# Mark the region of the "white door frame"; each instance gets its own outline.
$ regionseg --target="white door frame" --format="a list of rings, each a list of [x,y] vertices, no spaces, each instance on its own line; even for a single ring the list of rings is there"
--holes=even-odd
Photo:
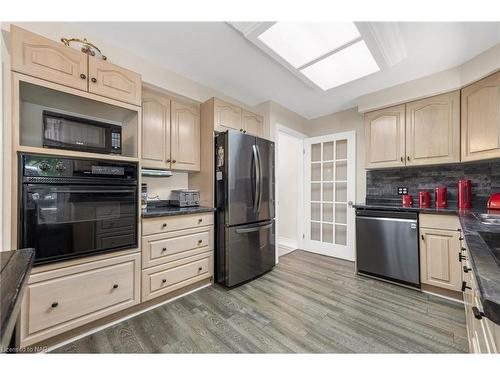
[[[299,150],[299,167],[304,165],[303,154],[303,140],[308,137],[302,133],[285,126],[277,123],[275,127],[275,132],[274,136],[275,142],[275,166],[279,166],[279,134],[283,133],[298,139],[300,141]],[[304,197],[303,192],[303,168],[299,168],[298,175],[298,180],[297,215],[297,238],[298,242],[297,244],[298,248],[302,248],[303,244],[303,213],[304,206],[303,202]],[[278,249],[279,245],[278,238],[279,240],[279,185],[280,187],[279,174],[277,168],[275,168],[275,192],[276,208],[275,212],[276,228],[275,238],[277,250],[276,253],[276,263],[278,263],[279,253]]]
[[[347,232],[346,245],[344,249],[338,248],[344,245],[336,245],[328,244],[317,241],[310,241],[310,229],[311,211],[310,207],[311,197],[311,173],[310,162],[304,154],[303,173],[304,179],[303,189],[304,193],[303,210],[304,214],[303,227],[305,238],[303,241],[303,249],[308,251],[339,258],[354,261],[356,252],[355,245],[355,218],[354,211],[351,207],[356,197],[356,131],[348,131],[346,132],[334,133],[326,135],[304,139],[304,153],[308,144],[331,141],[333,137],[337,139],[347,139],[348,143],[347,158],[348,162],[347,169],[347,180],[351,184],[351,188],[347,187],[347,210],[346,214]],[[351,249],[350,253],[345,253],[346,248]],[[332,248],[337,246],[337,250]],[[310,160],[310,149],[309,151],[309,158]],[[335,232],[335,225],[333,229]]]

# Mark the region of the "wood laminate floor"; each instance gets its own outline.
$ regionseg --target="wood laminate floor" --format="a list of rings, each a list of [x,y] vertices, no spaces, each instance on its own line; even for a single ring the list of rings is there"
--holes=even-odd
[[[467,351],[467,343],[464,310],[462,305],[441,298],[382,282],[356,276],[352,263],[298,250],[280,258],[278,267],[256,280],[231,290],[227,290],[217,285],[211,286],[63,346],[54,351],[59,353],[187,353],[369,353],[458,353]]]

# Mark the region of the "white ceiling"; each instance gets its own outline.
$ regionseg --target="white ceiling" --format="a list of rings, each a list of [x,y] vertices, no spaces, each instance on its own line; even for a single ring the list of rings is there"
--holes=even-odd
[[[457,66],[500,42],[500,23],[480,23],[464,22],[428,23],[421,22],[401,23],[363,23],[380,30],[398,30],[397,43],[387,40],[385,57],[401,53],[387,50],[398,43],[405,56],[401,61],[388,63],[381,71],[327,91],[323,91],[300,79],[284,66],[253,43],[229,24],[222,22],[123,22],[107,23],[78,23],[73,26],[86,32],[88,38],[99,34],[99,39],[133,51],[144,58],[252,106],[271,99],[307,118],[313,118],[355,106],[358,97],[398,84],[409,81]],[[370,49],[379,47],[373,45],[367,40]],[[391,35],[385,37],[391,40]]]

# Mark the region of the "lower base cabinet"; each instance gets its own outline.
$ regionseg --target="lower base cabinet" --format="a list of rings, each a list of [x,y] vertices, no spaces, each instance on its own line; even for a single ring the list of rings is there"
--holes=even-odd
[[[135,253],[51,269],[46,271],[32,273],[23,301],[20,324],[21,346],[27,346],[60,334],[98,319],[140,303],[140,275],[141,253]]]

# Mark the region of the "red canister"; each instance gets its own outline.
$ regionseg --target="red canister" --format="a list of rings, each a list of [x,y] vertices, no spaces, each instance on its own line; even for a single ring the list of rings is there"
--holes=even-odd
[[[458,208],[460,209],[471,208],[471,196],[472,192],[471,187],[471,182],[472,181],[463,179],[458,181]]]
[[[430,193],[427,191],[423,191],[419,192],[419,207],[422,208],[426,208],[430,207]]]
[[[435,190],[435,194],[436,208],[447,208],[447,188],[445,187],[436,187]]]
[[[402,201],[403,207],[412,207],[413,203],[413,197],[410,195],[403,195],[402,197]]]

